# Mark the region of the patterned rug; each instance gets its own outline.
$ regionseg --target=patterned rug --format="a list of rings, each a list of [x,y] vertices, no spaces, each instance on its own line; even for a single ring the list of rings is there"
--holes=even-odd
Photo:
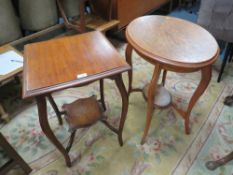
[[[233,175],[233,160],[225,165],[220,167],[213,171],[209,171],[205,166],[205,162],[212,160],[217,160],[227,155],[233,151],[233,114],[232,116],[233,111],[233,107],[224,106],[223,110],[219,109],[221,111],[220,116],[216,116],[212,118],[211,117],[212,121],[210,121],[211,125],[210,129],[213,129],[206,140],[202,139],[201,143],[197,151],[198,151],[196,155],[193,154],[193,160],[194,158],[193,164],[189,165],[183,162],[177,170],[177,174],[185,174],[179,172],[185,172],[189,175]],[[232,95],[233,93],[232,85],[233,81],[233,71],[232,73],[233,63],[228,63],[224,71],[221,82],[228,86],[227,90],[224,96]],[[214,65],[215,70],[219,71],[222,62],[219,59]],[[224,99],[220,98],[220,100],[222,104]],[[192,150],[191,148],[189,152]],[[200,132],[203,133],[203,131]]]
[[[232,175],[233,173],[233,161],[232,161],[225,165],[220,167],[214,171],[210,171],[205,167],[205,163],[208,161],[213,160],[217,160],[228,154],[233,151],[233,122],[232,107],[225,107],[217,121],[215,125],[214,129],[210,135],[204,146],[198,154],[198,155],[191,168],[189,169],[188,174],[191,175],[204,175],[208,174],[225,175]]]
[[[146,107],[146,103],[141,93],[131,93],[130,98],[129,110],[123,133],[124,146],[120,148],[116,135],[109,130],[101,123],[99,123],[87,129],[80,130],[77,135],[72,149],[70,155],[73,161],[72,168],[67,168],[64,160],[61,155],[47,139],[42,132],[38,122],[37,111],[35,103],[19,114],[8,124],[2,127],[1,131],[24,159],[28,162],[33,169],[33,174],[48,175],[78,174],[87,175],[138,175],[142,174],[147,175],[187,174],[213,174],[201,166],[202,170],[197,171],[200,167],[199,163],[204,162],[212,158],[208,155],[209,146],[202,148],[208,138],[207,145],[212,145],[218,143],[215,139],[209,139],[216,136],[214,127],[216,122],[221,125],[220,130],[224,131],[222,135],[226,133],[229,135],[233,132],[224,128],[231,125],[230,117],[225,119],[229,122],[220,121],[219,116],[226,115],[222,112],[223,106],[222,101],[225,96],[230,94],[232,89],[224,83],[216,83],[217,72],[214,71],[212,80],[208,88],[193,109],[191,116],[191,134],[187,136],[184,132],[183,120],[172,108],[162,109],[156,109],[153,116],[152,122],[147,141],[144,145],[140,145],[140,140],[142,136],[145,123]],[[191,96],[198,84],[200,79],[200,73],[182,74],[168,72],[166,87],[172,94],[174,100],[181,108],[185,109]],[[118,126],[121,107],[121,101],[119,93],[114,83],[110,80],[105,80],[105,94],[106,98],[108,119],[113,126]],[[99,88],[97,82],[86,87],[70,89],[54,94],[55,99],[59,106],[81,97],[85,97],[95,94],[99,95]],[[142,60],[138,55],[134,53],[134,80],[133,85],[136,87],[143,87],[151,78],[153,66]],[[50,124],[59,140],[65,145],[68,139],[67,125],[59,126],[54,112],[48,104],[48,111]],[[119,51],[124,56],[125,45],[118,45]],[[20,174],[17,168],[9,174]],[[127,83],[127,75],[124,74],[125,85]],[[213,153],[221,147],[216,147],[213,147]],[[228,149],[222,152],[227,152]]]

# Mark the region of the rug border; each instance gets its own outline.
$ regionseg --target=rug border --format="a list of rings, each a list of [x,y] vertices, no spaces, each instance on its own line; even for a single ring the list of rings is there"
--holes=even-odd
[[[223,100],[225,97],[233,92],[233,87],[225,84],[223,89],[212,108],[213,109],[208,116],[206,120],[201,127],[201,128],[194,139],[189,145],[186,150],[182,155],[180,159],[177,163],[172,170],[170,174],[175,175],[187,174],[189,170],[193,164],[202,148],[205,144],[213,130],[221,113],[222,112],[224,107]]]

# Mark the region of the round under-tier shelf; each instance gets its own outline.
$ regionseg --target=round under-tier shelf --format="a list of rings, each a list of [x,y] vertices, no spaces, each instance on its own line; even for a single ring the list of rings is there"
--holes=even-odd
[[[162,85],[158,85],[155,93],[154,105],[157,107],[163,108],[167,107],[171,104],[172,100],[172,97],[168,90],[163,86]],[[148,99],[148,96],[149,84],[146,84],[143,89],[143,95],[146,100]]]

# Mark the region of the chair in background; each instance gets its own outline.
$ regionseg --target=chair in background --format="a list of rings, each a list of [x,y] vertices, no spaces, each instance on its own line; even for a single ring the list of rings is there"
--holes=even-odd
[[[25,172],[25,173],[29,174],[32,170],[29,166],[20,156],[15,150],[7,141],[4,136],[0,133],[0,146],[10,159],[9,161],[5,163],[1,168],[0,166],[0,174],[3,175],[7,173],[9,171],[16,165],[20,165],[20,166]]]
[[[64,21],[65,25],[67,29],[73,29],[77,31],[82,33],[85,32],[85,3],[89,0],[77,0],[78,2],[77,11],[79,14],[79,23],[77,23],[74,21],[70,21],[67,15],[67,12],[65,10],[65,4],[64,0],[57,0],[57,2],[58,8]]]
[[[197,23],[204,27],[206,29],[216,37],[216,39],[225,41],[227,43],[226,48],[219,75],[217,81],[220,82],[224,69],[228,60],[230,61],[233,54],[233,1],[231,0],[201,0],[201,4],[198,18]]]
[[[106,19],[103,19],[96,9],[95,6],[95,0],[73,0],[73,2],[70,0],[57,0],[57,2],[58,8],[64,21],[65,25],[67,29],[72,29],[76,31],[81,33],[85,32],[86,28],[86,27],[93,30],[98,30],[102,32],[104,32],[109,29],[110,29],[115,26],[120,22],[116,20],[112,20],[112,7],[113,1],[111,0],[106,0],[108,5],[108,14]],[[76,16],[70,16],[67,8],[66,7],[67,5],[71,6],[71,2],[72,3],[77,6],[77,11]],[[87,3],[89,6],[88,10],[86,7]]]

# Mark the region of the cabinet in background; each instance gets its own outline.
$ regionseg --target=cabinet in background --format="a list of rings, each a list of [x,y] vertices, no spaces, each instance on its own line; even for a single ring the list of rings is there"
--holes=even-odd
[[[161,7],[163,5],[169,2],[171,0],[113,0],[112,18],[119,20],[120,22],[118,26],[118,29],[122,29],[134,19],[138,17],[146,14]],[[97,0],[99,1],[94,1],[96,9],[103,17],[107,18],[107,16],[108,8],[107,10],[108,4],[108,0]]]

